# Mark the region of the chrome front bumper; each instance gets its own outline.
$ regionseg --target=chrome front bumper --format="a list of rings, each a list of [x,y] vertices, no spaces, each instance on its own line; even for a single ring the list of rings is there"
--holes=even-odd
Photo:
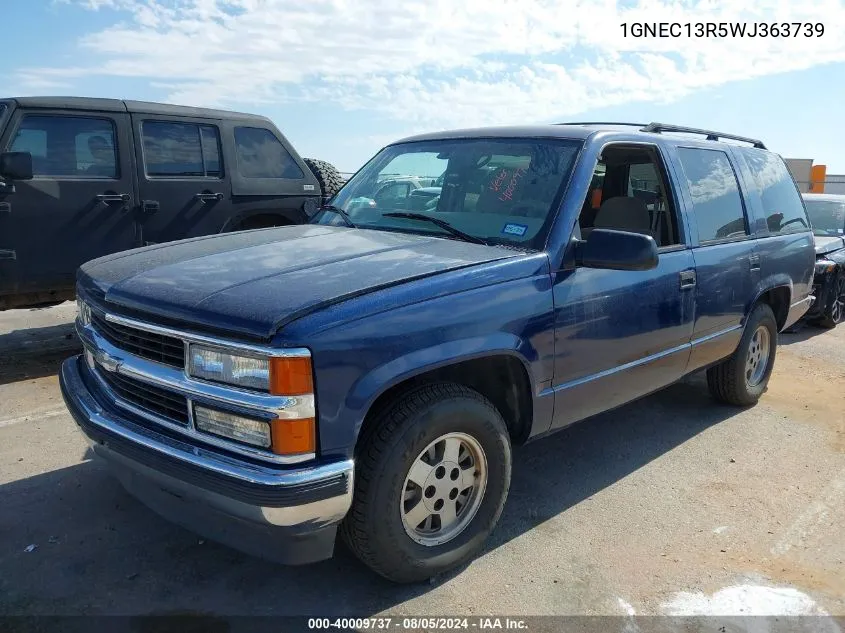
[[[97,391],[95,378],[82,357],[78,355],[64,362],[59,376],[62,393],[68,408],[96,454],[106,459],[128,490],[166,517],[193,530],[242,550],[261,555],[266,554],[269,545],[285,550],[285,536],[291,536],[296,552],[286,551],[268,556],[287,562],[309,562],[331,556],[337,523],[346,515],[352,502],[354,463],[348,460],[307,467],[285,468],[245,461],[214,450],[204,449],[141,425]],[[311,535],[319,538],[315,553],[301,543]]]

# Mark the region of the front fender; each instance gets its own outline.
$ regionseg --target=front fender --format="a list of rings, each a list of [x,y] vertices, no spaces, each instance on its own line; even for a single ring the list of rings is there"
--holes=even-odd
[[[446,342],[412,352],[380,366],[357,381],[347,400],[347,406],[354,408],[364,407],[368,409],[379,396],[400,383],[427,372],[449,365],[480,358],[504,355],[512,356],[519,360],[526,370],[531,381],[532,391],[535,385],[528,359],[520,352],[525,350],[525,344],[512,334],[499,332],[491,335]]]
[[[384,312],[364,316],[324,329],[305,331],[295,339],[312,350],[321,452],[327,455],[342,456],[352,454],[362,424],[376,399],[388,390],[406,380],[435,369],[469,360],[504,354],[517,358],[527,372],[535,401],[551,381],[554,356],[554,318],[550,279],[546,271],[531,276],[435,298],[414,304],[394,307]],[[552,409],[544,404],[534,409],[543,416]],[[354,315],[356,302],[348,302],[345,309]],[[390,292],[379,303],[390,303]],[[535,425],[541,423],[535,415]]]
[[[532,397],[537,395],[536,381],[531,368],[531,362],[537,362],[536,350],[527,350],[525,342],[510,333],[497,332],[489,335],[451,341],[421,349],[392,360],[363,376],[355,384],[346,401],[346,406],[349,410],[367,412],[381,395],[398,385],[413,378],[446,366],[486,357],[509,356],[519,360],[526,371],[531,387]],[[364,416],[359,416],[353,435],[357,439]],[[524,354],[526,351],[535,352],[531,361]]]

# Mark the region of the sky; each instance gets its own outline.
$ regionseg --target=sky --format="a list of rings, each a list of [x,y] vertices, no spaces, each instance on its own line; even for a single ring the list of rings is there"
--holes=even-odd
[[[1,96],[70,95],[134,99],[230,109],[262,114],[271,118],[302,155],[327,160],[345,172],[355,171],[386,143],[424,131],[488,125],[577,121],[657,121],[718,130],[762,139],[768,147],[788,158],[809,158],[828,166],[828,174],[845,174],[845,0],[761,0],[748,7],[734,0],[291,0],[2,0],[0,19],[4,25],[4,66],[0,79]],[[777,22],[823,24],[797,37],[686,37],[682,25],[680,37],[632,37],[631,23],[698,23]]]

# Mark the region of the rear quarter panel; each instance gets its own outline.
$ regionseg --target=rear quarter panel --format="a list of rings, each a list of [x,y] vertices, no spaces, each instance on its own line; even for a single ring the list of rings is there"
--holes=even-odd
[[[811,230],[782,234],[774,234],[769,231],[763,203],[748,164],[740,152],[733,150],[734,158],[749,213],[749,218],[752,232],[756,238],[761,267],[760,276],[755,288],[754,296],[750,298],[749,309],[764,292],[776,287],[788,287],[790,291],[790,310],[784,327],[788,327],[802,316],[809,304],[808,299],[811,294],[815,261],[814,237]],[[796,185],[795,193],[804,205]]]

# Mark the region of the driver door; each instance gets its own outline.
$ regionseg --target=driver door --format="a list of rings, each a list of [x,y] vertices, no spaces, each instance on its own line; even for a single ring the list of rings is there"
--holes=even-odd
[[[603,150],[604,163],[597,165],[593,187],[588,194],[576,230],[585,234],[594,228],[621,230],[651,235],[658,244],[659,260],[656,269],[640,271],[623,271],[579,267],[553,272],[555,313],[554,419],[551,428],[558,428],[626,403],[678,380],[685,372],[689,361],[695,313],[695,264],[678,207],[679,199],[674,194],[662,155],[657,147],[648,145],[622,146],[610,145]],[[643,174],[651,174],[650,180],[644,183]],[[653,196],[635,193],[649,190]]]

